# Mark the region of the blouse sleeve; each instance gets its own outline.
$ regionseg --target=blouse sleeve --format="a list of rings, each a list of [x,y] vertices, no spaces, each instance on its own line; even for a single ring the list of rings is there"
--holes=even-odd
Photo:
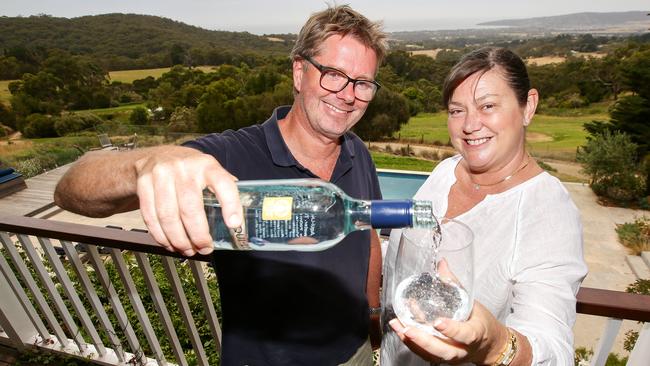
[[[533,353],[533,365],[568,365],[574,363],[573,336],[572,330],[576,317],[576,295],[588,269],[583,259],[582,238],[582,227],[579,214],[568,193],[559,182],[555,185],[543,185],[536,191],[522,197],[517,224],[516,246],[512,260],[513,299],[510,313],[506,319],[506,325],[525,335],[531,344]]]

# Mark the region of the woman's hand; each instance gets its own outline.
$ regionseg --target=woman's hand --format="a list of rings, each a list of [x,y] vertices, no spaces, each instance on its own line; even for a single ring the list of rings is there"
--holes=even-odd
[[[466,362],[471,362],[479,364],[494,364],[503,350],[508,340],[508,333],[506,327],[497,321],[483,305],[475,301],[472,311],[468,320],[463,322],[453,320],[446,318],[438,318],[434,324],[435,329],[448,338],[446,339],[430,335],[419,329],[415,328],[404,327],[398,319],[393,319],[389,323],[407,347],[424,359],[431,362],[444,362],[454,364]]]

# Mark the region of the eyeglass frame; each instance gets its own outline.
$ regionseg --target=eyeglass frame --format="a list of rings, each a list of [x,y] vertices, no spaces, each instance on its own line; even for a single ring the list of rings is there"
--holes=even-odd
[[[319,81],[319,85],[324,89],[328,91],[333,93],[337,93],[345,89],[351,81],[353,84],[353,90],[355,98],[363,102],[370,102],[375,96],[381,87],[381,84],[374,80],[360,79],[355,79],[350,77],[344,72],[335,68],[323,65],[312,59],[311,57],[299,54],[300,57],[307,61],[315,67],[319,71],[321,75]],[[337,90],[334,90],[326,88],[322,85],[322,81],[326,71],[334,71],[342,75],[348,79],[341,89]],[[364,100],[357,97],[356,92],[356,86],[358,82],[365,82],[370,83],[376,86],[375,90],[372,97],[368,100]]]

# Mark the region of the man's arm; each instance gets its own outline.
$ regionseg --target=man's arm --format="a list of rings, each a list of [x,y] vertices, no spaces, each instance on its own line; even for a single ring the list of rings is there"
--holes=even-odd
[[[241,226],[242,212],[235,180],[213,157],[191,148],[178,146],[159,146],[155,147],[124,152],[108,151],[89,152],[85,155],[62,177],[55,190],[55,202],[62,208],[88,216],[101,217],[140,208],[144,221],[153,237],[167,249],[181,252],[187,256],[193,255],[198,251],[205,255],[213,250],[203,206],[202,193],[206,187],[215,193],[221,205],[225,223],[230,227]]]
[[[69,211],[92,217],[106,217],[114,214],[133,210],[139,207],[136,185],[137,177],[135,162],[149,154],[164,153],[163,147],[158,147],[121,152],[109,151],[92,151],[87,153],[76,162],[66,173],[58,183],[54,193],[54,200],[57,205]]]

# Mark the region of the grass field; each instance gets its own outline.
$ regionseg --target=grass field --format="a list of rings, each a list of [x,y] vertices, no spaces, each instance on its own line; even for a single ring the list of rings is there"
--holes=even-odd
[[[9,106],[9,102],[11,95],[8,88],[9,83],[10,83],[15,80],[0,80],[0,103],[2,103]]]
[[[163,73],[170,71],[169,67],[165,68],[133,70],[113,71],[109,72],[110,81],[119,81],[125,83],[132,83],[134,80],[146,78],[148,75],[158,79]],[[9,83],[15,80],[0,80],[0,102],[8,106],[11,95],[8,89]],[[214,67],[210,66],[199,66],[195,68],[201,70],[204,72],[208,72],[212,71]]]
[[[575,153],[577,147],[585,144],[587,133],[583,128],[583,123],[595,120],[605,121],[609,119],[607,113],[595,113],[569,116],[536,115],[528,130],[528,139],[527,144],[529,149],[535,156],[565,160],[575,160]],[[446,122],[446,112],[420,114],[412,118],[393,137],[412,141],[433,144],[445,144],[449,141]]]
[[[377,168],[384,169],[390,169],[405,170],[418,171],[431,172],[436,164],[436,162],[427,160],[401,156],[378,152],[371,152],[372,158]]]
[[[151,76],[156,79],[158,78],[171,69],[168,67],[166,68],[147,69],[133,70],[113,71],[109,72],[109,76],[111,81],[119,81],[125,83],[131,83],[135,80],[142,79],[146,78],[147,76]],[[195,68],[201,70],[204,72],[209,72],[213,70],[214,66],[199,66]]]
[[[536,156],[541,157],[554,158],[562,160],[575,160],[576,150],[578,146],[585,145],[588,134],[583,127],[584,123],[596,120],[607,120],[610,118],[605,114],[596,114],[576,117],[539,115],[535,116],[528,130],[528,133],[536,137],[528,140],[527,144],[530,151]]]
[[[74,111],[74,113],[78,113],[80,114],[87,113],[91,113],[96,115],[102,118],[129,124],[129,118],[134,108],[145,107],[145,103],[132,103],[115,107],[98,109],[94,109]]]

